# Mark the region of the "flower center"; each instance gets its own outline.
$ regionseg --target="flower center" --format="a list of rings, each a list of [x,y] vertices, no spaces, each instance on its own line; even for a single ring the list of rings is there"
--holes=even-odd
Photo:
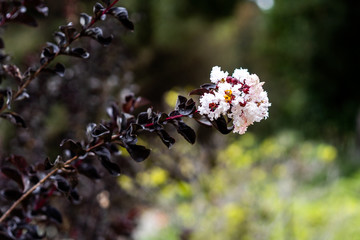
[[[231,102],[235,97],[236,96],[232,95],[232,90],[225,90],[225,97],[224,95],[225,100],[227,103],[231,103]]]
[[[210,103],[209,106],[211,112],[214,112],[218,106],[218,104],[214,103]]]

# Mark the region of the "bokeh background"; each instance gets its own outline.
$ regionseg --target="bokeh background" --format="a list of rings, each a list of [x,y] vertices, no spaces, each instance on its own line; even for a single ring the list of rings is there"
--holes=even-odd
[[[54,158],[61,153],[58,146],[63,138],[84,139],[86,124],[106,119],[106,106],[112,101],[120,103],[125,95],[131,93],[147,98],[155,110],[169,112],[174,106],[178,94],[186,95],[191,90],[208,81],[212,66],[219,66],[231,73],[236,68],[246,68],[260,77],[272,103],[269,119],[250,127],[245,135],[232,134],[224,136],[214,130],[202,127],[190,119],[185,121],[198,132],[197,143],[190,145],[174,133],[177,142],[170,151],[157,139],[144,137],[141,142],[153,150],[149,159],[142,163],[136,163],[129,159],[124,150],[122,156],[114,156],[123,172],[118,178],[111,177],[99,166],[104,178],[95,182],[81,175],[79,182],[82,203],[74,206],[62,198],[54,198],[52,203],[64,213],[64,224],[47,226],[48,239],[109,239],[162,240],[209,239],[213,240],[236,239],[257,240],[360,239],[360,102],[358,69],[360,64],[359,29],[360,4],[356,1],[344,0],[307,0],[297,1],[275,0],[196,0],[122,0],[119,5],[126,7],[135,25],[135,32],[128,32],[111,18],[102,23],[105,35],[112,33],[115,37],[113,43],[105,48],[89,38],[74,44],[85,47],[92,55],[88,60],[60,57],[59,61],[68,67],[64,78],[44,74],[28,88],[31,98],[15,106],[17,112],[21,113],[28,125],[28,129],[19,129],[2,120],[0,122],[0,157],[2,161],[12,154],[23,155],[34,163],[41,161],[47,156]],[[63,0],[47,2],[50,10],[48,18],[39,17],[39,26],[35,28],[13,24],[0,28],[6,51],[23,70],[38,63],[41,49],[60,25],[70,22],[77,24],[80,12],[91,13],[95,1]]]

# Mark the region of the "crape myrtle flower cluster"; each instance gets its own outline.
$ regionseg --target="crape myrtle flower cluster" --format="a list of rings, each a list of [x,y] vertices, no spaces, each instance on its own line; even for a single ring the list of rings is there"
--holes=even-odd
[[[206,85],[207,90],[200,98],[200,104],[197,111],[202,115],[206,115],[211,121],[218,119],[220,116],[224,115],[231,119],[232,119],[234,133],[244,134],[246,131],[248,126],[255,122],[259,122],[269,116],[268,109],[271,105],[267,96],[267,92],[263,90],[263,86],[264,82],[260,82],[259,77],[255,74],[250,74],[247,69],[235,69],[231,77],[227,72],[222,71],[220,67],[214,66],[210,74],[210,79],[213,84]]]

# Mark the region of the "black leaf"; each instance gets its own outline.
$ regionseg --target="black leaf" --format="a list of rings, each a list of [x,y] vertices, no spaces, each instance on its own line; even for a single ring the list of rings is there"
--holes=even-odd
[[[11,168],[7,167],[3,167],[2,169],[1,167],[1,172],[10,179],[14,180],[20,187],[23,191],[24,187],[24,184],[22,176],[18,170]]]
[[[84,28],[86,28],[88,26],[92,19],[92,17],[85,13],[81,13],[80,16],[80,25]]]
[[[92,164],[86,163],[85,164],[84,162],[80,164],[77,169],[78,169],[79,173],[82,174],[91,179],[100,179],[101,177],[98,172],[97,170]]]
[[[62,32],[55,32],[54,35],[54,39],[57,45],[61,47],[63,47],[67,42],[65,34]]]
[[[178,98],[175,108],[180,114],[186,116],[190,115],[194,113],[196,109],[195,102],[191,99],[187,100],[187,98],[179,95]]]
[[[58,175],[54,177],[54,178],[56,185],[57,189],[62,192],[67,193],[71,190],[69,189],[71,189],[70,184],[64,177]]]
[[[92,129],[91,133],[92,137],[93,137],[97,138],[95,137],[107,138],[111,138],[111,132],[107,127],[102,124],[100,124],[96,126]]]
[[[90,54],[82,48],[72,48],[70,51],[66,52],[68,55],[82,58],[86,59],[87,58],[91,55]]]
[[[3,191],[2,189],[0,193],[6,200],[11,201],[16,201],[18,199],[22,196],[22,192],[18,191],[19,190],[9,189],[4,189]]]
[[[16,113],[12,112],[6,112],[1,114],[0,113],[0,117],[7,119],[12,123],[16,125],[17,126],[21,127],[26,128],[26,124],[24,120],[23,120],[21,116]]]
[[[161,113],[157,115],[159,116],[158,117],[157,121],[160,125],[161,124],[166,121],[167,121],[167,119],[169,116],[165,113]]]
[[[186,139],[189,143],[194,144],[196,140],[196,134],[194,130],[186,124],[185,123],[181,121],[177,121],[175,125],[178,132],[180,134]]]
[[[93,152],[98,156],[102,158],[106,158],[110,160],[111,156],[110,150],[103,146],[99,147],[98,147],[95,149],[91,151]]]
[[[158,130],[156,131],[158,135],[164,144],[170,149],[175,142],[175,139],[170,136],[166,131],[162,129],[163,130]]]
[[[3,65],[2,68],[8,75],[15,79],[19,86],[23,79],[23,77],[19,68],[15,65],[8,64],[10,65]]]
[[[18,170],[24,173],[27,171],[28,164],[25,158],[21,156],[15,155],[13,155],[8,158],[7,157],[7,161],[11,162]]]
[[[53,163],[52,165],[48,156],[44,161],[43,165],[44,163],[44,169],[47,170],[51,169],[53,167]]]
[[[0,108],[2,108],[5,103],[6,103],[6,104],[8,108],[9,109],[10,109],[10,105],[12,100],[12,93],[11,89],[0,89]]]
[[[229,128],[228,125],[228,123],[226,119],[222,116],[220,116],[220,117],[213,121],[212,123],[215,128],[220,132],[223,134],[227,134],[231,132],[233,130],[233,126],[232,124]]]
[[[74,204],[78,204],[80,201],[80,196],[77,191],[76,189],[72,189],[70,192],[69,196],[68,197],[69,200]]]
[[[200,87],[207,90],[211,90],[216,88],[216,84],[210,83],[206,83],[200,86]]]
[[[16,101],[20,101],[24,99],[29,98],[30,96],[26,91],[26,89],[25,89],[13,100]]]
[[[60,212],[55,208],[49,205],[46,208],[45,213],[47,217],[51,220],[55,221],[56,223],[61,224],[62,222],[62,216]]]
[[[111,34],[109,37],[98,36],[97,39],[97,41],[101,44],[105,46],[109,45],[112,41],[113,37]]]
[[[130,125],[130,131],[129,131],[131,135],[136,135],[138,131],[144,129],[144,127],[142,125],[133,123]]]
[[[65,139],[61,142],[60,147],[62,147],[64,149],[70,150],[73,155],[82,156],[86,154],[86,152],[83,148],[80,142],[76,142],[70,139]]]
[[[54,70],[56,74],[57,74],[61,77],[64,77],[65,71],[65,66],[63,64],[59,63],[58,62],[55,66]]]
[[[195,89],[190,92],[189,95],[202,95],[206,93],[209,93],[210,91],[210,90],[203,88],[198,88],[200,89]]]
[[[71,24],[73,23],[69,23],[68,25],[61,26],[60,25],[59,30],[64,33],[67,41],[70,42],[73,40],[76,33],[76,28]]]
[[[148,114],[147,112],[142,112],[138,114],[137,119],[137,124],[145,124],[149,123],[149,119]]]
[[[210,127],[212,126],[212,122],[210,121],[208,117],[205,116],[200,114],[201,113],[196,112],[193,114],[193,118],[199,123],[205,126]]]
[[[120,170],[119,166],[117,164],[110,161],[109,158],[104,157],[100,157],[101,163],[108,171],[111,175],[115,176],[119,176],[121,171]]]
[[[108,37],[103,37],[103,32],[101,28],[97,27],[93,28],[90,28],[85,30],[84,33],[85,36],[88,36],[96,40],[101,44],[106,46],[106,45],[110,44],[113,38],[113,36],[111,35]]]
[[[42,3],[42,4],[37,5],[36,8],[37,11],[45,16],[48,16],[48,13],[49,9],[46,5]]]
[[[94,6],[93,8],[93,12],[95,16],[96,19],[100,18],[102,16],[103,12],[105,9],[101,4],[97,2]]]
[[[113,7],[106,13],[113,16],[117,18],[126,28],[130,30],[134,30],[134,24],[129,20],[128,13],[126,9],[122,7]]]
[[[132,144],[125,145],[127,150],[130,155],[135,161],[140,162],[144,161],[149,155],[150,154],[150,150],[144,147],[144,146]]]

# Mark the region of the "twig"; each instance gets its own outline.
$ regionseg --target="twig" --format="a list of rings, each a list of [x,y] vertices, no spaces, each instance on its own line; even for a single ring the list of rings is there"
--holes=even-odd
[[[53,58],[47,60],[44,64],[39,67],[35,73],[30,76],[29,77],[21,86],[12,97],[13,100],[20,96],[21,94],[26,88],[40,73],[43,70],[61,53],[61,49],[60,51],[56,52]],[[85,29],[88,29],[94,25],[97,20],[99,20],[98,18],[94,17],[93,16],[92,20],[86,28],[82,30],[82,32],[77,33],[69,42],[61,48],[65,49],[73,42],[80,38],[82,33]],[[101,16],[105,14],[109,11],[111,7],[112,7],[120,0],[116,0],[110,4],[107,8],[102,11]],[[0,113],[4,111],[7,107],[7,103],[4,103],[1,109],[0,108]]]

